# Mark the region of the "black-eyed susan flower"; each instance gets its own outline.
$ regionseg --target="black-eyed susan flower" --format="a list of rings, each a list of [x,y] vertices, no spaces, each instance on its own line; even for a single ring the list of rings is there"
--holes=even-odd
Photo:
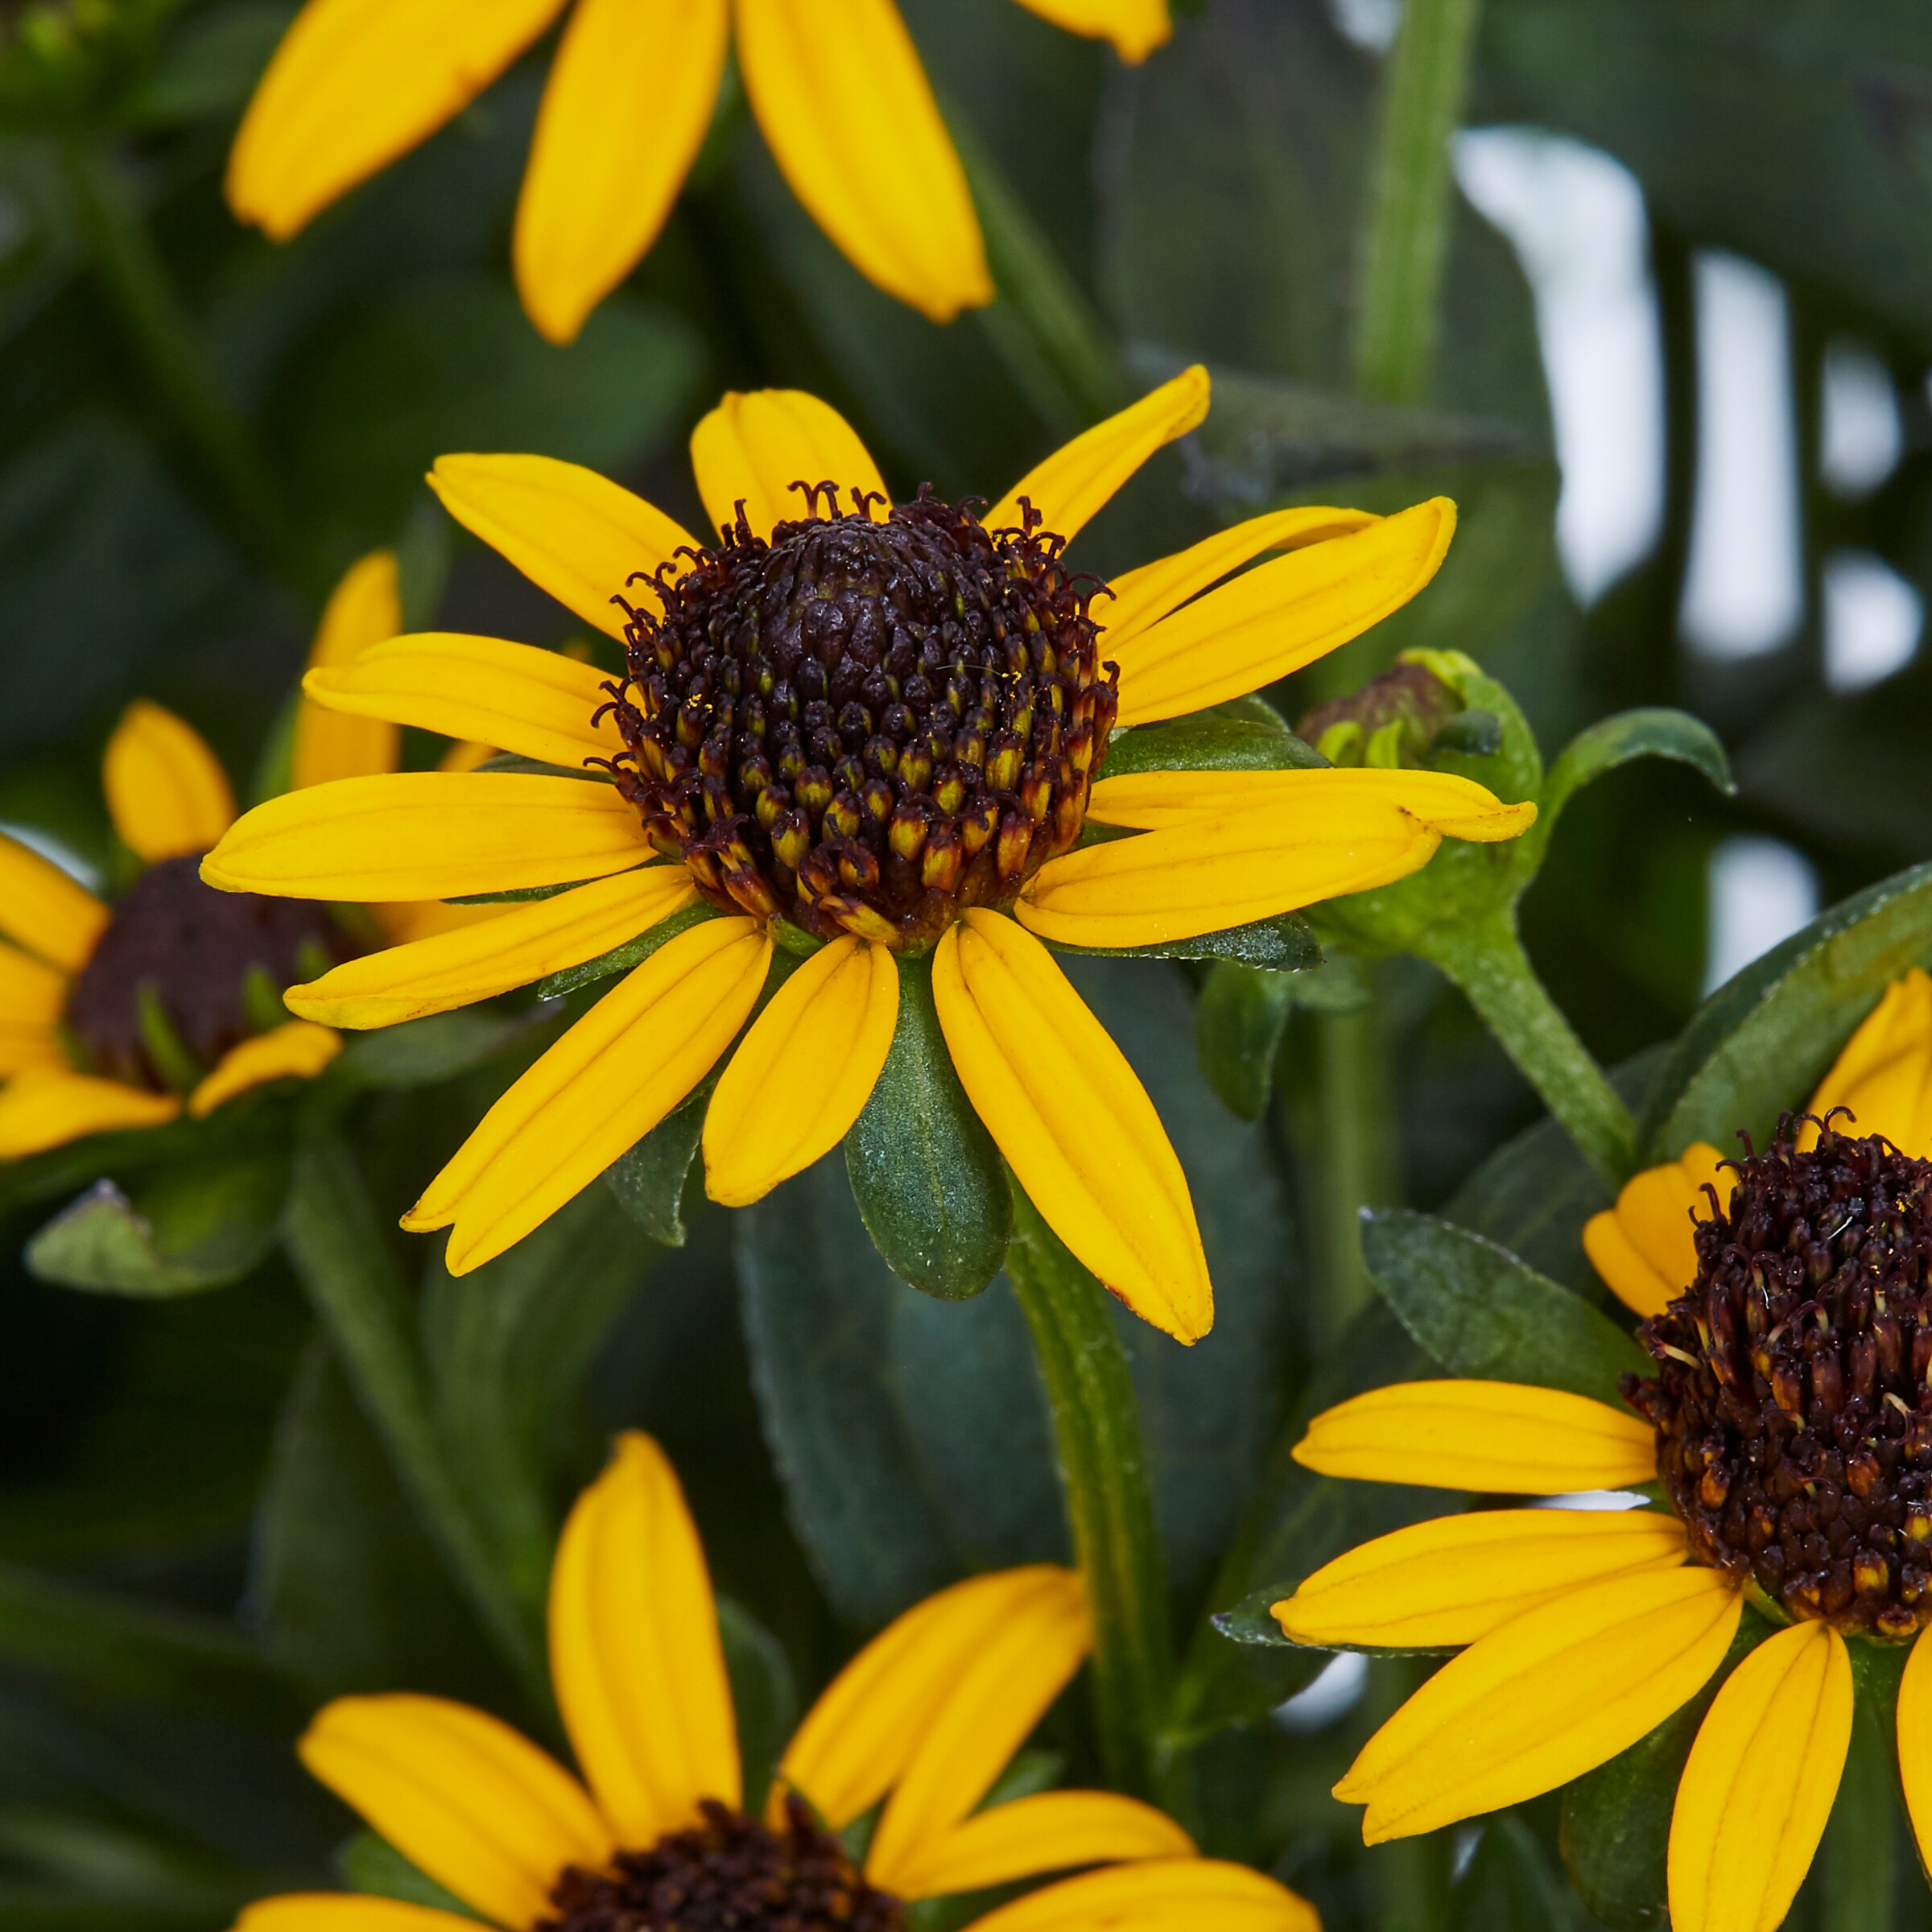
[[[1297,1642],[1460,1649],[1368,1742],[1336,1791],[1364,1806],[1368,1842],[1422,1832],[1550,1790],[1624,1751],[1703,1690],[1730,1653],[1748,1602],[1777,1626],[1730,1671],[1700,1724],[1674,1798],[1667,1867],[1671,1924],[1682,1932],[1767,1932],[1782,1921],[1811,1861],[1836,1795],[1853,1724],[1855,1647],[1908,1645],[1896,1724],[1905,1796],[1922,1847],[1932,1843],[1932,1653],[1917,1640],[1932,1613],[1932,1164],[1816,1124],[1732,1165],[1695,1228],[1691,1271],[1682,1290],[1639,1329],[1657,1372],[1624,1382],[1629,1410],[1540,1386],[1451,1380],[1377,1389],[1318,1417],[1295,1454],[1307,1467],[1335,1476],[1533,1496],[1657,1483],[1663,1506],[1624,1514],[1505,1508],[1428,1522],[1369,1543],[1313,1574],[1274,1614]]]
[[[840,1142],[893,1051],[904,975],[927,975],[945,1047],[971,1104],[1039,1212],[1082,1262],[1146,1319],[1190,1341],[1209,1327],[1212,1294],[1187,1183],[1146,1092],[1052,959],[1047,943],[1115,949],[1175,944],[1403,876],[1425,864],[1443,837],[1511,837],[1534,816],[1460,777],[1406,770],[1141,769],[1108,775],[1113,738],[1253,691],[1366,630],[1427,584],[1451,540],[1454,508],[1441,498],[1388,518],[1324,507],[1268,514],[1104,586],[1068,574],[1064,546],[1152,452],[1202,419],[1208,378],[1195,369],[1063,448],[983,516],[926,494],[895,507],[857,434],[824,402],[792,391],[730,397],[699,426],[692,443],[699,489],[721,537],[703,547],[661,512],[588,471],[535,456],[448,456],[431,478],[451,513],[588,621],[625,641],[629,675],[614,682],[564,656],[494,639],[437,634],[401,638],[307,681],[324,705],[486,741],[563,770],[408,774],[311,787],[251,811],[205,862],[204,877],[232,890],[376,901],[560,890],[470,930],[354,961],[291,993],[291,1009],[332,1026],[371,1027],[471,1002],[594,960],[634,940],[650,954],[506,1093],[405,1220],[419,1231],[452,1227],[447,1264],[466,1273],[518,1241],[603,1172],[724,1061],[703,1131],[708,1187],[728,1205],[752,1202]],[[1089,824],[1139,835],[1082,843]],[[1273,548],[1289,554],[1221,580]]]
[[[1006,1765],[1079,1668],[1092,1641],[1082,1585],[1075,1573],[1047,1565],[981,1576],[943,1591],[902,1616],[856,1657],[818,1700],[785,1751],[768,1798],[746,1790],[714,1602],[702,1549],[674,1473],[654,1441],[632,1434],[572,1511],[557,1552],[548,1604],[551,1664],[556,1700],[580,1777],[490,1715],[440,1699],[404,1694],[345,1698],[324,1708],[299,1746],[306,1766],[427,1876],[502,1932],[902,1932],[914,1902],[1092,1867],[976,1919],[980,1932],[1056,1932],[1100,1925],[1131,1932],[1319,1932],[1313,1909],[1257,1871],[1200,1858],[1182,1830],[1152,1806],[1110,1793],[1057,1790],[981,1806]],[[238,1932],[458,1932],[475,1921],[372,1896],[308,1894],[269,1898],[244,1911]]]
[[[1816,1121],[1843,1108],[1861,1134],[1883,1136],[1907,1154],[1932,1158],[1932,976],[1916,967],[1890,985],[1818,1084],[1801,1129],[1800,1144],[1807,1146],[1818,1137]],[[1694,1222],[1707,1208],[1707,1190],[1719,1188],[1725,1157],[1707,1142],[1696,1142],[1678,1158],[1642,1171],[1624,1186],[1613,1208],[1594,1216],[1583,1230],[1585,1251],[1605,1283],[1641,1318],[1659,1314],[1695,1275]]]
[[[513,264],[526,313],[548,338],[565,343],[646,253],[663,227],[707,133],[732,47],[754,116],[795,194],[856,267],[888,293],[941,322],[993,298],[984,246],[966,179],[895,0],[575,0],[551,66],[514,222]],[[235,213],[279,240],[455,117],[566,10],[566,0],[308,0],[272,59],[244,118],[229,165],[228,196]],[[1072,31],[1109,40],[1128,60],[1139,60],[1169,35],[1166,0],[1020,0],[1033,11]]]

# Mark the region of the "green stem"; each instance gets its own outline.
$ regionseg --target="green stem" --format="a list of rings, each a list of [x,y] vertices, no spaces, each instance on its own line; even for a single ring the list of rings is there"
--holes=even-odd
[[[1360,1220],[1364,1208],[1390,1204],[1399,1199],[1399,1159],[1396,1138],[1393,1068],[1384,1013],[1370,1002],[1357,1009],[1315,1013],[1316,1092],[1301,1149],[1311,1174],[1310,1232],[1315,1281],[1312,1340],[1319,1350],[1333,1345],[1373,1292],[1360,1249]]]
[[[173,427],[192,448],[196,461],[246,542],[267,563],[299,584],[308,580],[291,527],[279,509],[279,493],[244,420],[221,391],[167,267],[111,155],[96,142],[77,136],[65,142],[61,152],[79,226],[97,284]]]
[[[1385,65],[1364,259],[1356,349],[1358,386],[1366,395],[1393,402],[1418,402],[1427,392],[1439,325],[1440,289],[1447,258],[1451,217],[1450,142],[1463,109],[1479,0],[1406,0],[1402,23]]]
[[[947,116],[980,216],[997,300],[976,313],[992,345],[1031,405],[1055,433],[1068,437],[1124,406],[1132,396],[1121,362],[1089,299],[989,149],[983,145],[964,117],[955,109]]]
[[[515,1590],[495,1563],[452,1472],[436,1426],[428,1380],[415,1338],[411,1305],[405,1282],[382,1234],[361,1175],[324,1104],[309,1108],[299,1133],[283,1229],[284,1248],[365,1414],[381,1439],[419,1519],[490,1635],[544,1709],[550,1697],[540,1646],[521,1612]]]
[[[1878,1713],[1869,1700],[1861,1696],[1856,1711],[1850,1748],[1825,1839],[1823,1898],[1819,1932],[1891,1932],[1897,1919],[1898,1802],[1889,1750]]]
[[[1115,1331],[1107,1293],[1058,1241],[1016,1183],[1014,1233],[1005,1264],[1031,1331],[1051,1411],[1064,1499],[1079,1562],[1088,1585],[1096,1640],[1093,1672],[1100,1754],[1108,1781],[1119,1788],[1147,1793],[1154,1781],[1153,1743],[1165,1714],[1174,1666],[1164,1558],[1158,1536],[1137,1403],[1126,1354]]]
[[[1417,948],[1454,981],[1600,1178],[1614,1187],[1628,1177],[1636,1163],[1635,1129],[1629,1109],[1544,988],[1521,943],[1511,910],[1477,921],[1447,923],[1425,933]]]

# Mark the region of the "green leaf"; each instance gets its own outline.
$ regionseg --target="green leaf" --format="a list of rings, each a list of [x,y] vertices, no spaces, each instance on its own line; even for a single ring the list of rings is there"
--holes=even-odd
[[[1723,742],[1711,728],[1689,713],[1668,708],[1634,709],[1605,718],[1578,734],[1550,766],[1540,795],[1538,822],[1523,838],[1538,865],[1558,819],[1575,793],[1616,767],[1641,758],[1659,758],[1686,764],[1700,771],[1718,791],[1729,795],[1736,791]]]
[[[1311,924],[1299,913],[1290,913],[1183,939],[1117,947],[1084,947],[1058,941],[1048,941],[1051,951],[1068,956],[1119,959],[1225,960],[1281,974],[1314,968],[1323,964],[1323,951]]]
[[[1265,1114],[1272,1089],[1274,1067],[1294,997],[1293,983],[1285,975],[1224,960],[1213,966],[1202,989],[1195,1009],[1196,1042],[1203,1072],[1212,1089],[1231,1110],[1244,1120],[1258,1120]]]
[[[1102,778],[1166,770],[1257,771],[1327,767],[1328,760],[1292,733],[1285,720],[1263,698],[1251,696],[1171,720],[1135,727],[1113,736],[1098,776]]]
[[[349,1839],[340,1849],[335,1862],[341,1882],[356,1893],[394,1900],[472,1920],[480,1919],[477,1914],[373,1830],[365,1829]]]
[[[966,1298],[983,1290],[1000,1268],[1010,1232],[1012,1212],[1005,1172],[990,1136],[975,1114],[954,1071],[933,1000],[930,960],[900,958],[898,1023],[885,1068],[844,1144],[852,1192],[875,1248],[896,1274],[923,1292],[947,1299]]]
[[[437,1257],[427,1267],[420,1321],[439,1434],[473,1513],[533,1621],[541,1616],[556,1527],[552,1514],[553,1455],[567,1406],[597,1348],[664,1250],[634,1228],[610,1191],[588,1188],[506,1253],[460,1280],[449,1275]]]
[[[630,969],[643,962],[667,942],[706,920],[719,916],[709,905],[701,901],[673,913],[645,932],[592,960],[559,971],[538,983],[534,990],[539,999],[555,999]]]
[[[1699,1694],[1636,1744],[1567,1786],[1563,1800],[1561,1852],[1572,1884],[1588,1909],[1613,1932],[1664,1932],[1668,1925],[1666,1864],[1670,1821],[1679,1781],[1697,1732],[1723,1683],[1742,1658],[1773,1632],[1773,1626],[1747,1604],[1737,1633],[1722,1665]]]
[[[714,1071],[649,1133],[612,1165],[605,1175],[606,1185],[625,1215],[653,1241],[669,1247],[683,1247],[687,1236],[681,1208],[691,1170],[700,1143],[706,1111],[719,1075]]]
[[[479,1067],[537,1026],[547,1024],[551,1016],[510,1016],[484,1010],[464,1010],[431,1016],[352,1036],[329,1071],[331,1078],[371,1090],[404,1091],[439,1084]]]
[[[1740,1129],[1764,1141],[1782,1111],[1802,1105],[1856,1026],[1875,1005],[1889,983],[1932,953],[1932,865],[1901,872],[1831,908],[1716,991],[1691,1018],[1657,1075],[1657,1100],[1642,1137],[1653,1160],[1674,1158],[1699,1139],[1728,1150]]]
[[[738,1735],[744,1779],[744,1809],[758,1816],[778,1761],[795,1728],[799,1714],[797,1686],[785,1649],[769,1631],[733,1599],[720,1595],[716,1607]]]
[[[1449,1901],[1448,1932],[1583,1932],[1584,1918],[1538,1839],[1521,1817],[1506,1812],[1488,1818],[1469,1865],[1452,1887]]]
[[[226,1154],[171,1165],[131,1183],[132,1195],[105,1178],[44,1226],[27,1245],[26,1264],[40,1278],[77,1289],[144,1297],[163,1297],[202,1290],[238,1280],[261,1261],[273,1245],[290,1173],[287,1147],[273,1140],[253,1155]]]
[[[1377,1286],[1413,1336],[1448,1373],[1456,1377],[1513,1381],[1568,1390],[1620,1407],[1619,1377],[1645,1371],[1648,1361],[1629,1334],[1571,1291],[1530,1269],[1505,1249],[1447,1222],[1409,1210],[1388,1210],[1364,1216],[1364,1258]]]

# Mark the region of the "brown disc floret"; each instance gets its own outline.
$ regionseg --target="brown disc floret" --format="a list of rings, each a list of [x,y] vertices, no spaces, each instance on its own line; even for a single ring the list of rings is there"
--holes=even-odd
[[[833,485],[798,485],[807,514],[759,536],[741,514],[715,549],[688,550],[648,580],[660,610],[629,605],[627,678],[613,690],[615,721],[625,745],[613,774],[658,848],[684,861],[707,900],[721,910],[786,918],[820,938],[848,931],[905,951],[928,947],[963,906],[1009,905],[1042,863],[1075,844],[1117,708],[1114,667],[1100,663],[1091,602],[1104,585],[1066,572],[1061,539],[1043,531],[1029,506],[1020,528],[989,530],[970,504],[956,506],[927,493],[890,510],[859,491],[843,513]]]
[[[1813,1149],[1800,1151],[1787,1119],[1771,1148],[1737,1162],[1728,1202],[1708,1189],[1714,1216],[1696,1224],[1697,1279],[1639,1332],[1659,1368],[1655,1378],[1626,1377],[1625,1395],[1657,1430],[1659,1473],[1698,1558],[1760,1589],[1789,1614],[1899,1640],[1932,1619],[1932,1162],[1909,1158],[1883,1137],[1855,1137],[1825,1124]]]

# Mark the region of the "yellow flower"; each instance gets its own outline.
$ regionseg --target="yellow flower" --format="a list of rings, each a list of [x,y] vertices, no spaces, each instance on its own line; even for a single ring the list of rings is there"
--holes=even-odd
[[[1586,1253],[1604,1282],[1640,1317],[1658,1314],[1694,1278],[1696,1264],[1691,1232],[1695,1220],[1710,1218],[1712,1188],[1722,1203],[1729,1197],[1721,1172],[1726,1158],[1708,1143],[1697,1142],[1678,1159],[1640,1173],[1623,1187],[1614,1208],[1592,1216],[1583,1235]],[[1909,1155],[1932,1156],[1932,976],[1915,967],[1889,987],[1820,1083],[1807,1111],[1819,1119],[1835,1108],[1847,1108],[1861,1135],[1882,1135]],[[1806,1149],[1816,1143],[1818,1127],[1806,1124],[1798,1141]]]
[[[614,779],[491,772],[353,780],[281,798],[245,816],[205,862],[204,877],[231,890],[375,901],[568,888],[469,931],[353,962],[290,994],[292,1010],[337,1026],[371,1027],[481,1000],[597,959],[687,908],[720,914],[675,931],[508,1091],[404,1221],[418,1231],[453,1226],[447,1265],[460,1274],[504,1251],[597,1178],[700,1084],[751,1019],[774,964],[796,964],[724,1067],[703,1133],[708,1187],[725,1204],[751,1203],[837,1145],[864,1105],[893,1046],[903,972],[929,969],[939,1027],[968,1099],[1040,1212],[1082,1262],[1145,1318],[1188,1342],[1208,1331],[1212,1298],[1187,1183],[1146,1092],[1041,943],[1127,948],[1180,943],[1405,875],[1426,863],[1441,839],[1514,836],[1534,815],[1455,777],[1400,770],[1141,770],[1095,780],[1115,724],[1137,728],[1251,692],[1364,631],[1428,583],[1450,541],[1454,508],[1441,498],[1387,519],[1331,508],[1274,512],[1120,579],[1107,601],[1067,575],[1059,551],[1153,452],[1206,413],[1208,378],[1195,369],[1067,446],[980,518],[926,496],[892,511],[872,456],[835,411],[792,391],[729,396],[693,436],[698,487],[724,541],[706,551],[663,514],[592,473],[537,456],[446,456],[431,478],[450,512],[587,621],[628,641],[630,676],[620,684],[564,656],[497,640],[438,634],[402,638],[307,684],[323,704],[485,741],[557,766],[603,766]],[[1142,834],[1078,844],[1086,819]],[[663,613],[634,607],[624,587],[641,574]],[[1270,547],[1290,554],[1210,588]]]
[[[898,1619],[860,1653],[819,1699],[788,1745],[762,1814],[749,1813],[733,1707],[706,1561],[675,1476],[655,1442],[634,1433],[571,1512],[552,1573],[548,1613],[555,1697],[582,1779],[492,1715],[440,1699],[405,1694],[344,1698],[323,1709],[299,1746],[307,1767],[422,1871],[503,1932],[599,1932],[646,1921],[654,1885],[675,1884],[696,1907],[693,1923],[723,1925],[731,1888],[758,1886],[772,1922],[838,1922],[859,1932],[903,1932],[910,1903],[1085,1867],[1104,1868],[1039,1889],[974,1922],[981,1932],[1055,1932],[1103,1925],[1125,1932],[1319,1932],[1313,1909],[1257,1871],[1200,1858],[1184,1832],[1153,1807],[1110,1793],[1059,1790],[978,1808],[1013,1756],[1080,1667],[1092,1641],[1082,1587],[1075,1573],[1046,1565],[982,1576],[942,1591]],[[270,1898],[245,1910],[237,1932],[460,1932],[473,1921],[370,1896],[310,1894]],[[878,1807],[862,1860],[848,1857],[838,1835]]]
[[[1779,1625],[1729,1672],[1699,1725],[1674,1798],[1667,1863],[1670,1922],[1678,1932],[1768,1932],[1782,1921],[1809,1867],[1838,1791],[1853,1720],[1853,1647],[1911,1645],[1896,1717],[1903,1789],[1922,1847],[1932,1849],[1932,1652],[1920,1634],[1932,1616],[1932,1401],[1925,1381],[1927,1259],[1932,1256],[1932,1166],[1877,1139],[1829,1132],[1738,1162],[1718,1232],[1699,1245],[1682,1292],[1640,1329],[1657,1372],[1624,1384],[1635,1414],[1574,1393],[1510,1383],[1450,1380],[1381,1388],[1319,1415],[1294,1454],[1305,1466],[1330,1476],[1520,1496],[1658,1484],[1666,1507],[1618,1513],[1505,1508],[1424,1522],[1356,1549],[1313,1574],[1273,1612],[1292,1641],[1323,1646],[1457,1648],[1458,1653],[1370,1740],[1335,1791],[1364,1806],[1369,1843],[1426,1831],[1554,1790],[1625,1751],[1702,1691],[1732,1651],[1748,1601]]]
[[[655,241],[706,136],[732,43],[753,114],[795,194],[856,267],[886,291],[939,321],[993,299],[983,242],[964,171],[894,0],[576,0],[550,72],[515,218],[513,266],[527,314],[548,339],[567,343]],[[226,190],[234,213],[285,241],[339,196],[418,144],[462,110],[565,10],[560,0],[308,0],[270,62],[245,116],[230,159]],[[1111,40],[1125,59],[1137,61],[1169,37],[1166,0],[1021,0],[1028,8],[1073,32]]]

